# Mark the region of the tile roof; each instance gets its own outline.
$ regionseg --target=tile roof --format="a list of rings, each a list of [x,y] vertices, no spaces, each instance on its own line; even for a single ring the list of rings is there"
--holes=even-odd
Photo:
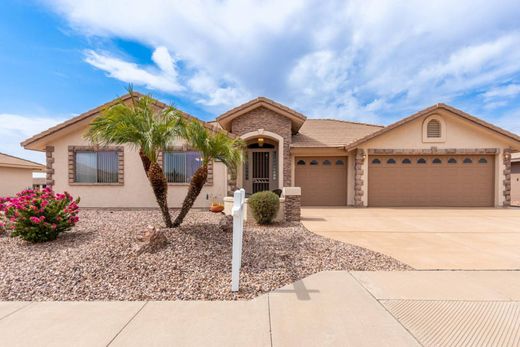
[[[45,169],[44,165],[31,161],[16,157],[6,154],[0,152],[0,167],[23,168],[32,169],[36,171],[42,171]]]
[[[370,134],[380,130],[383,126],[331,119],[307,119],[297,134],[293,135],[291,147],[340,147],[345,146]]]
[[[70,126],[89,118],[99,115],[104,110],[120,102],[123,102],[131,98],[132,94],[128,93],[124,95],[116,98],[102,105],[92,109],[57,125],[52,127],[21,142],[21,145],[26,148],[31,144]],[[228,136],[234,137],[234,135],[226,132],[219,127],[211,126],[195,117],[181,110],[178,110],[185,118],[190,120],[193,119],[199,121],[210,130],[215,130],[225,132]],[[154,105],[160,108],[166,108],[170,106],[152,97],[151,98]],[[145,95],[135,91],[132,91],[134,97],[143,97]]]

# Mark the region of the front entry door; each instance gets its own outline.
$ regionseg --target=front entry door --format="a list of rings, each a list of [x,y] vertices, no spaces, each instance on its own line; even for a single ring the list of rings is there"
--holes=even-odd
[[[277,187],[276,177],[277,171],[273,165],[273,161],[277,160],[275,149],[248,149],[247,158],[244,175],[244,184],[247,193],[252,194],[257,192],[276,189]]]
[[[270,156],[271,152],[267,150],[265,151],[252,151],[251,163],[252,167],[251,169],[252,175],[252,193],[268,190],[270,189],[271,173]]]

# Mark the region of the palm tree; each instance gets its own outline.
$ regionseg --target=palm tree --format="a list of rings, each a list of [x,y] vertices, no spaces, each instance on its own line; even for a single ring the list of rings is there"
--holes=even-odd
[[[190,147],[198,151],[201,156],[201,165],[194,173],[190,183],[189,188],[181,209],[172,226],[177,227],[181,225],[185,217],[193,205],[200,192],[207,180],[208,174],[208,164],[213,160],[218,160],[222,162],[229,168],[233,170],[243,159],[243,152],[244,144],[242,140],[238,138],[231,138],[229,135],[219,131],[211,131],[200,122],[196,120],[192,120],[186,124],[183,122],[181,128],[181,135]]]
[[[179,135],[182,116],[174,107],[161,108],[154,106],[155,100],[149,96],[142,96],[133,92],[130,86],[128,90],[132,100],[128,105],[122,101],[104,110],[102,114],[93,121],[85,137],[94,143],[106,146],[112,144],[122,145],[126,144],[138,150],[145,171],[161,211],[165,225],[169,228],[173,226],[168,207],[167,196],[168,184],[162,168],[158,161],[160,152],[169,146],[175,137]]]

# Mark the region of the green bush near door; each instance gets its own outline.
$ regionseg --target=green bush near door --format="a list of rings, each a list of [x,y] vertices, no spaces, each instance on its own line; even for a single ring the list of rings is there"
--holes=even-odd
[[[280,202],[279,198],[275,193],[268,191],[264,191],[262,192],[258,192],[250,196],[248,200],[248,204],[251,209],[253,216],[258,224],[268,224],[272,223],[276,216],[278,212],[280,206]]]

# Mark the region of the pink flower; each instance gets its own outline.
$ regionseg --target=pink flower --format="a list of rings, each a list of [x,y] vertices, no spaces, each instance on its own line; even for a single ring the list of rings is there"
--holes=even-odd
[[[32,216],[31,218],[30,216],[30,221],[33,223],[38,224],[40,223],[40,219],[37,217]]]

